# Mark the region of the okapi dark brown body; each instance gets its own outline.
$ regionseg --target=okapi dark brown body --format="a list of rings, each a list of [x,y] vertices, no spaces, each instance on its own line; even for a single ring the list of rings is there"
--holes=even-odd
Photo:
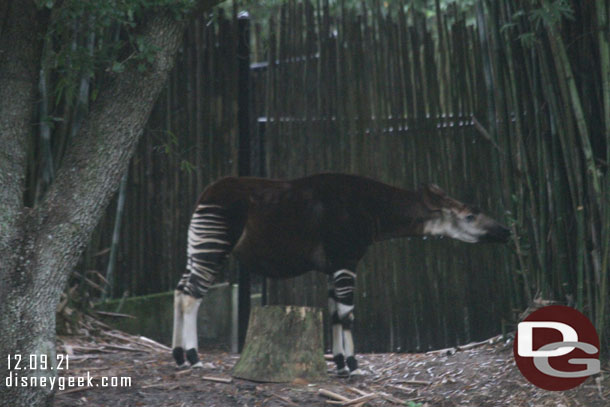
[[[372,243],[390,238],[408,236],[442,235],[469,242],[492,241],[507,241],[509,230],[476,209],[447,196],[440,188],[430,184],[415,191],[399,189],[371,179],[354,175],[327,173],[291,180],[274,180],[245,177],[224,178],[207,187],[199,199],[189,230],[188,269],[177,289],[175,302],[174,355],[179,365],[185,364],[183,352],[191,365],[197,365],[196,348],[196,332],[188,321],[196,314],[201,296],[213,281],[223,260],[230,252],[256,272],[272,278],[287,278],[297,276],[312,269],[330,275],[329,305],[333,320],[333,351],[340,375],[357,370],[351,334],[353,319],[353,295],[357,264]]]
[[[235,212],[235,218],[241,220],[235,224],[236,245],[233,252],[239,260],[247,263],[263,275],[274,278],[285,278],[297,276],[311,270],[316,270],[329,274],[341,268],[353,268],[362,257],[367,247],[379,236],[381,224],[379,214],[391,215],[393,195],[400,192],[371,180],[358,177],[334,174],[326,174],[290,181],[275,181],[253,178],[226,178],[209,187],[201,197],[200,203],[221,201]]]

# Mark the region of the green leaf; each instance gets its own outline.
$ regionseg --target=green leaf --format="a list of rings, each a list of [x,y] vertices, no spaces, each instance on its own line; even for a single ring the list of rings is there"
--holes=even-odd
[[[124,71],[124,65],[121,63],[117,61],[114,61],[112,66],[111,69],[112,71],[116,73],[120,73]]]
[[[529,48],[533,47],[538,41],[534,32],[528,32],[519,35],[518,38],[521,42],[524,47]]]
[[[180,170],[189,174],[195,169],[195,166],[193,164],[186,160],[182,160],[180,164]]]
[[[503,33],[513,27],[518,26],[516,25],[518,24],[510,22],[512,23],[507,23],[501,26],[500,31],[502,33]]]

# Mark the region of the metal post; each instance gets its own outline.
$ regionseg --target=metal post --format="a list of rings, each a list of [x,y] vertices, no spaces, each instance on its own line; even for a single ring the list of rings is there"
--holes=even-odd
[[[250,111],[249,101],[250,79],[249,37],[249,16],[247,12],[241,12],[238,17],[238,38],[237,47],[238,81],[238,104],[237,108],[238,122],[238,176],[247,176],[251,175],[250,119],[249,121]]]
[[[264,117],[259,117],[257,121],[257,128],[256,139],[254,145],[255,152],[254,153],[254,157],[256,157],[256,162],[254,162],[254,171],[256,171],[256,175],[262,177],[266,176],[265,144],[265,132],[267,119]],[[261,305],[268,305],[268,295],[267,278],[262,277],[262,282]]]
[[[237,47],[238,81],[238,105],[237,109],[238,121],[238,176],[245,176],[251,175],[250,164],[250,158],[251,152],[250,148],[249,91],[250,60],[249,55],[249,16],[247,12],[242,12],[238,17]],[[247,330],[250,311],[250,272],[242,265],[240,264],[238,282],[239,286],[238,301],[238,341],[240,352],[243,347]]]

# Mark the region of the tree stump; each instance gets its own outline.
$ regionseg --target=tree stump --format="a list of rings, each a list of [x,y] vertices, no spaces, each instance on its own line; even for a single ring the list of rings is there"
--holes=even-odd
[[[319,308],[290,306],[266,306],[252,308],[244,346],[240,359],[234,368],[233,377],[262,382],[290,382],[298,378],[305,379],[309,381],[326,378],[326,365],[323,352],[323,337],[322,312]]]

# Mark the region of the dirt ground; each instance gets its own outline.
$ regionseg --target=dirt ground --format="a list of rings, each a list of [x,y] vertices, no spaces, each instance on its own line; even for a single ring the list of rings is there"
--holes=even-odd
[[[428,407],[435,406],[546,406],[560,407],[581,406],[610,406],[610,375],[607,369],[596,377],[591,377],[582,385],[575,389],[563,392],[552,392],[541,390],[530,384],[521,375],[512,358],[512,342],[498,339],[492,344],[479,344],[468,349],[418,354],[359,354],[360,366],[366,375],[345,379],[333,375],[333,364],[328,362],[329,375],[327,380],[313,383],[302,381],[279,384],[253,382],[231,378],[231,370],[239,356],[216,351],[199,353],[205,368],[194,370],[177,370],[169,351],[162,346],[136,337],[113,331],[95,340],[79,337],[60,337],[58,352],[71,354],[69,369],[61,374],[67,377],[91,374],[93,387],[69,387],[58,392],[55,401],[56,407],[91,406],[117,407],[146,406],[206,407],[251,406],[279,407],[296,406],[331,406],[331,399],[319,393],[329,391],[345,397],[345,401],[335,401],[335,405],[386,406],[400,405]],[[111,377],[130,376],[131,387],[101,388],[102,376]],[[359,398],[366,403],[347,402]],[[227,382],[210,381],[210,378]]]

